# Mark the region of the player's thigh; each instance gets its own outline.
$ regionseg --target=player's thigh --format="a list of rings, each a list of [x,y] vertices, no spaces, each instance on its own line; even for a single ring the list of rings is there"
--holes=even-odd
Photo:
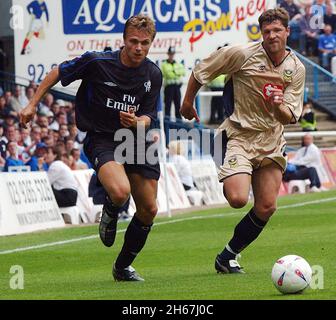
[[[276,209],[276,203],[283,176],[282,170],[280,166],[274,162],[254,171],[252,179],[252,185],[254,196],[254,208],[257,214],[259,214],[261,218],[268,219]]]
[[[158,184],[157,180],[153,179],[149,179],[145,178],[139,174],[135,173],[129,173],[128,175],[131,186],[131,191],[136,207],[136,216],[143,222],[147,224],[151,224],[153,220],[157,213],[157,206],[156,202],[157,194]]]
[[[238,173],[224,179],[223,183],[224,183],[223,189],[224,195],[228,201],[231,207],[236,208],[241,208],[246,205],[248,201],[251,182],[251,175],[246,173]]]
[[[124,166],[114,161],[108,161],[99,168],[98,173],[98,177],[104,188],[112,200],[116,205],[122,205],[128,198],[130,194],[131,189],[129,181],[125,171]]]

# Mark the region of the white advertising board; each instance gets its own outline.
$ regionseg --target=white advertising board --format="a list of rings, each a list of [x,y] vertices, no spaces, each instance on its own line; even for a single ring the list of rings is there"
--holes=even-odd
[[[58,207],[46,173],[44,172],[26,172],[18,173],[0,173],[0,235],[10,235],[23,233],[52,228],[63,227],[65,224]]]
[[[191,161],[191,165],[194,182],[198,190],[203,191],[203,200],[206,205],[228,203],[223,194],[223,184],[219,183],[215,163],[210,159],[208,160],[195,160]]]

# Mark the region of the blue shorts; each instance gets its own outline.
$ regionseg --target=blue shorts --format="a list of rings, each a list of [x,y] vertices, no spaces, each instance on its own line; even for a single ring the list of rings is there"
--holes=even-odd
[[[144,142],[142,150],[139,146],[139,141],[131,145],[127,145],[127,150],[124,150],[131,156],[126,158],[128,161],[131,157],[131,161],[120,162],[120,156],[127,156],[124,154],[120,154],[120,150],[124,149],[125,143],[119,141],[115,141],[114,134],[108,133],[102,133],[88,132],[86,137],[84,140],[84,150],[85,154],[91,163],[96,172],[98,173],[101,166],[108,162],[113,161],[123,164],[127,174],[132,173],[137,173],[147,179],[159,180],[160,176],[160,167],[158,157],[156,157],[157,161],[153,164],[152,160],[150,164],[146,156],[148,148],[154,143],[152,142]]]

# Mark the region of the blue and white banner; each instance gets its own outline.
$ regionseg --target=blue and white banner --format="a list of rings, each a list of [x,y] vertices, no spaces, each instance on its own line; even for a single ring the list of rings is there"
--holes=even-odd
[[[37,82],[41,81],[53,66],[82,54],[86,51],[99,51],[107,47],[118,50],[123,44],[123,36],[122,32],[126,21],[131,15],[143,13],[152,17],[155,21],[158,32],[150,51],[149,58],[160,64],[162,60],[167,59],[167,49],[171,46],[176,47],[176,59],[184,63],[190,71],[199,61],[224,44],[234,44],[260,40],[260,31],[258,25],[258,18],[263,11],[276,6],[276,0],[70,0],[13,0],[12,16],[12,22],[21,22],[14,24],[15,34],[15,62],[17,75]],[[187,72],[186,79],[190,76]]]
[[[62,0],[62,10],[65,34],[85,34],[108,33],[122,33],[126,20],[131,16],[140,13],[144,13],[152,17],[156,21],[157,32],[181,32],[186,24],[197,19],[204,21],[217,21],[222,15],[226,15],[230,12],[229,4],[229,0],[224,0],[220,1],[216,0],[198,1],[182,0],[178,1],[164,0],[121,0],[117,1],[111,0],[95,0],[91,1],[85,0]],[[224,28],[230,29],[229,25]]]

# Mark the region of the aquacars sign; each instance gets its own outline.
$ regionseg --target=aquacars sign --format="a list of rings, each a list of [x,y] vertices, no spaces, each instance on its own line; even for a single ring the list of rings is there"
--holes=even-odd
[[[104,33],[108,32],[117,33],[122,32],[126,21],[130,16],[137,14],[141,12],[154,18],[158,32],[181,31],[188,22],[196,20],[205,21],[216,21],[227,15],[229,11],[229,0],[96,0],[92,1],[86,0],[62,0],[63,6],[64,34],[81,34]]]

